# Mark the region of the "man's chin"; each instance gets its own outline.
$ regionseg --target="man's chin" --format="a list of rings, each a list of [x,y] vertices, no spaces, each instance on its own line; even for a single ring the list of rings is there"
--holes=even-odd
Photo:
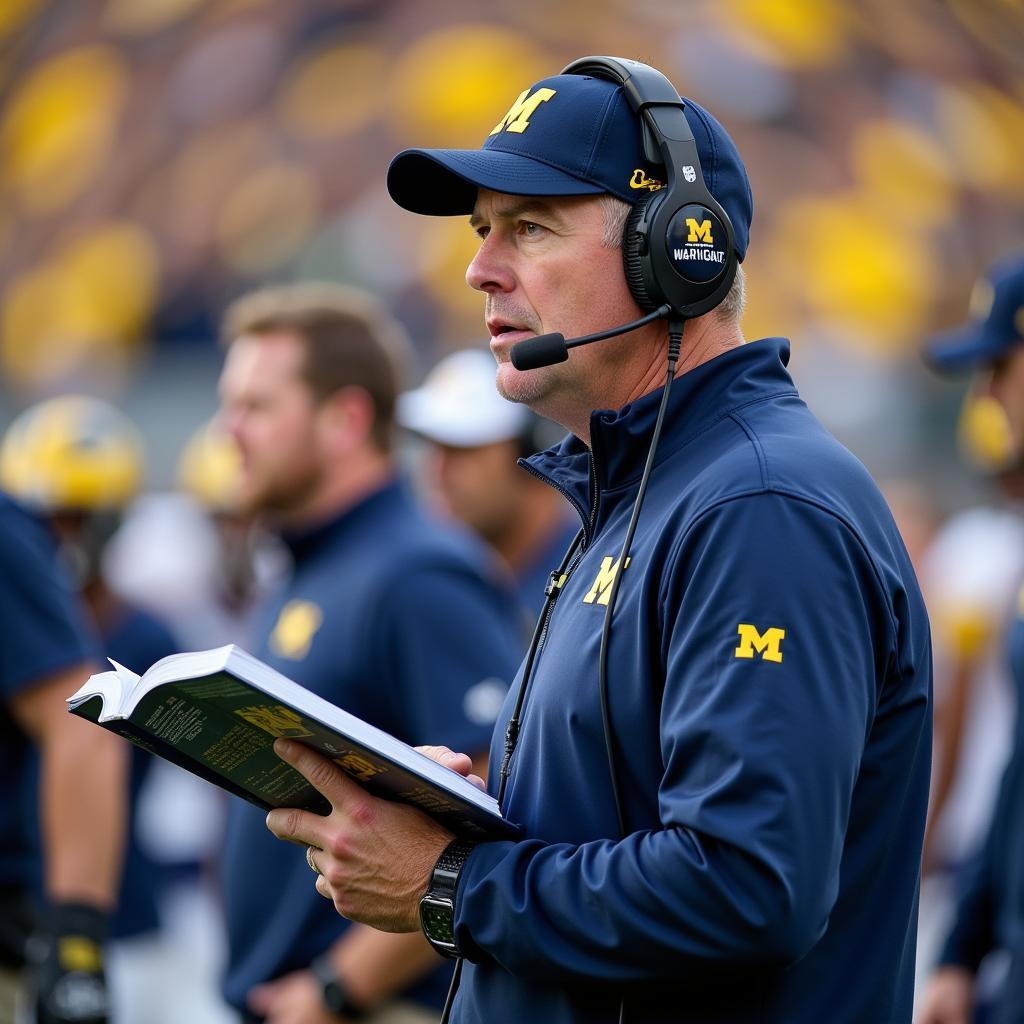
[[[242,502],[243,507],[248,514],[258,517],[269,524],[277,526],[287,524],[296,503],[296,496],[294,491],[281,491],[270,489],[254,489],[244,494]]]
[[[501,396],[509,401],[529,405],[544,397],[549,390],[550,384],[544,368],[525,371],[516,370],[508,361],[498,365],[495,383],[496,389]]]

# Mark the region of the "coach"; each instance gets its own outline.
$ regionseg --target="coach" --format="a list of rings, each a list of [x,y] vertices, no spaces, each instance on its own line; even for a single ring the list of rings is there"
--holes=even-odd
[[[468,216],[480,243],[466,280],[484,295],[499,392],[566,426],[574,436],[528,462],[579,511],[584,535],[580,548],[555,576],[501,801],[506,815],[525,828],[521,841],[459,844],[416,812],[373,800],[305,748],[283,744],[281,754],[317,781],[335,809],[326,819],[289,810],[270,814],[274,832],[313,845],[318,888],[346,916],[396,930],[417,929],[422,896],[427,937],[466,960],[451,1019],[466,1022],[692,1022],[696,1024],[906,1024],[911,1010],[920,852],[930,772],[930,645],[926,614],[908,557],[886,505],[865,469],[810,414],[787,371],[790,343],[777,337],[745,345],[740,330],[743,278],[734,265],[746,252],[753,205],[746,173],[733,142],[716,120],[643,65],[612,62],[633,75],[624,86],[595,60],[524,90],[478,151],[408,150],[394,159],[387,179],[393,199],[413,212]],[[667,304],[671,313],[610,340],[575,348],[565,362],[524,371],[509,362],[514,344],[555,331],[572,338],[624,325]],[[641,513],[626,559],[622,550],[660,413],[665,414]],[[499,729],[492,750],[490,785],[498,788],[505,749]],[[636,87],[658,94],[641,130]],[[687,319],[677,368],[666,357],[678,344],[680,311]],[[655,235],[661,211],[677,208],[667,235]],[[498,724],[515,712],[517,680]]]

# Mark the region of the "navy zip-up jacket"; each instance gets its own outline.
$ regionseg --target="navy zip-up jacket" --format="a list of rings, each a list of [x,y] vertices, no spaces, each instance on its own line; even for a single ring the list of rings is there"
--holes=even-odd
[[[802,402],[786,369],[789,342],[772,338],[737,348],[683,375],[674,383],[654,471],[617,599],[609,651],[610,714],[627,817],[627,836],[620,838],[605,751],[598,683],[598,655],[604,612],[661,394],[591,417],[592,452],[574,437],[528,461],[528,469],[560,489],[582,515],[586,545],[553,607],[526,702],[503,810],[525,828],[526,840],[481,844],[461,872],[456,902],[456,938],[468,961],[452,1018],[459,1023],[615,1024],[623,996],[628,1024],[906,1024],[911,1015],[920,852],[929,782],[931,659],[927,616],[907,553],[883,499],[863,466],[824,430]],[[496,787],[504,727],[514,701],[514,686],[495,731],[490,778]]]

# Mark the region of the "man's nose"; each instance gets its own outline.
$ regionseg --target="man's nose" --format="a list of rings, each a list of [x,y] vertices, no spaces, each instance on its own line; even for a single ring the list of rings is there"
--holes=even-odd
[[[504,253],[502,243],[492,234],[482,241],[477,253],[467,268],[466,280],[470,287],[486,293],[513,291],[515,284],[515,279]]]

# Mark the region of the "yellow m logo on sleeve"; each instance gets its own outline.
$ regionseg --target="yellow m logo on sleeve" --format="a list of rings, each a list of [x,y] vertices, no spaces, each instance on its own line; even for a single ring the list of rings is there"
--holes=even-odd
[[[619,569],[619,561],[612,556],[605,556],[602,561],[601,568],[590,590],[583,598],[583,603],[597,603],[601,605],[608,605],[611,594],[611,589]],[[627,568],[631,560],[627,558],[625,564]]]
[[[735,650],[735,657],[739,659],[753,659],[756,651],[765,660],[780,663],[784,660],[779,646],[786,635],[786,630],[775,627],[769,627],[762,635],[755,626],[750,624],[739,624],[737,628],[740,644]]]
[[[529,119],[541,103],[547,101],[556,94],[556,90],[544,87],[529,95],[529,89],[523,91],[509,110],[489,134],[494,135],[504,130],[517,133],[523,133],[529,125]]]
[[[711,221],[707,219],[698,222],[695,218],[684,218],[688,229],[687,243],[697,243],[701,242],[709,244],[713,244],[712,229]]]

